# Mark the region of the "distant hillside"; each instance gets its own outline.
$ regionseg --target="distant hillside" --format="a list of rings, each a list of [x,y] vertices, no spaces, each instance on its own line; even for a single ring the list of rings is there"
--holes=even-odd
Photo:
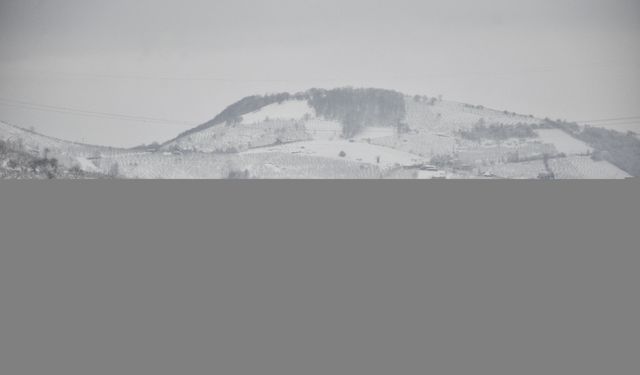
[[[402,134],[412,130],[453,135],[454,130],[470,128],[480,121],[509,125],[516,124],[537,124],[543,120],[459,103],[447,102],[422,96],[410,97],[395,91],[371,88],[364,89],[338,88],[333,90],[315,89],[295,94],[284,93],[262,96],[250,96],[231,105],[209,122],[188,131],[162,145],[161,149],[214,152],[224,152],[304,140],[310,137],[315,139],[330,134],[346,139],[362,136],[366,138],[371,129],[388,129],[391,134]],[[334,134],[338,126],[340,134]]]
[[[27,152],[38,154],[47,148],[52,154],[56,154],[61,159],[66,159],[67,157],[74,158],[80,155],[85,156],[90,156],[96,153],[106,153],[121,152],[125,150],[119,148],[91,145],[64,140],[44,135],[0,121],[0,139],[7,141],[19,141]]]
[[[634,176],[640,175],[640,155],[637,138],[623,133],[585,128],[572,124],[486,108],[482,106],[453,102],[425,96],[407,96],[393,90],[375,89],[338,88],[329,90],[313,89],[297,94],[281,93],[272,95],[247,97],[231,105],[211,121],[189,131],[162,145],[161,150],[219,153],[235,153],[268,146],[322,139],[336,141],[342,139],[366,142],[427,158],[446,156],[462,165],[501,163],[535,158],[542,160],[543,155],[593,156],[594,161],[607,161]],[[528,140],[517,147],[505,147],[499,145],[514,139]],[[496,143],[495,150],[485,146],[486,141]],[[555,133],[544,129],[558,129]]]
[[[351,178],[385,179],[389,178],[514,179],[621,179],[640,175],[640,140],[636,135],[541,118],[424,96],[408,96],[395,91],[379,89],[336,88],[331,90],[314,89],[294,94],[285,93],[247,97],[229,106],[209,122],[190,130],[163,144],[126,149],[92,146],[56,139],[0,122],[0,137],[7,149],[0,178],[64,178],[106,176],[125,178],[244,179]]]
[[[283,93],[261,96],[257,95],[244,98],[228,107],[210,121],[179,135],[177,139],[223,124],[240,122],[242,116],[252,113],[272,104],[279,104],[289,100],[306,101],[315,109],[317,115],[329,120],[339,121],[344,126],[343,133],[348,136],[354,135],[367,126],[386,126],[395,127],[400,126],[405,114],[404,97],[401,93],[389,90],[377,89],[365,89],[340,88],[332,90],[312,89],[303,93],[292,94]]]
[[[94,177],[109,174],[112,169],[112,165],[103,170],[99,169],[91,160],[123,153],[129,153],[129,150],[109,147],[90,145],[63,140],[47,136],[0,121],[0,139],[3,143],[3,147],[9,151],[21,161],[32,159],[36,160],[46,158],[54,160],[60,171],[83,171]],[[3,161],[7,161],[7,153]]]

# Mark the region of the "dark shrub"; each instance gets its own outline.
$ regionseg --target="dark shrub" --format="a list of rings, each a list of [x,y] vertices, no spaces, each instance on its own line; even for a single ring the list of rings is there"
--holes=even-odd
[[[483,139],[498,140],[504,140],[512,138],[533,138],[537,137],[533,127],[525,124],[518,124],[514,126],[508,126],[501,124],[494,124],[487,126],[481,120],[475,127],[470,130],[462,130],[458,132],[460,136],[465,139],[475,141],[479,141]]]
[[[247,170],[242,171],[234,170],[230,170],[227,179],[234,180],[244,180],[249,179],[251,173]]]

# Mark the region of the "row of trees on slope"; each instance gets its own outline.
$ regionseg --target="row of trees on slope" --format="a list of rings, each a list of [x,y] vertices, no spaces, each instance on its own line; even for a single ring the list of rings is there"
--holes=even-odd
[[[640,139],[632,132],[625,133],[610,129],[587,126],[583,128],[577,124],[559,120],[554,121],[546,119],[542,127],[561,129],[578,139],[586,143],[594,149],[594,159],[599,159],[608,161],[631,175],[635,177],[640,177]]]
[[[206,123],[179,135],[178,138],[180,138],[209,128],[226,122],[233,123],[237,122],[243,115],[256,111],[266,106],[277,103],[280,103],[293,98],[297,95],[292,95],[288,93],[278,93],[280,94],[264,95],[266,96],[256,95],[244,98],[228,107],[224,110],[212,120]]]
[[[594,149],[592,157],[596,160],[606,160],[633,176],[640,177],[640,139],[633,133],[623,133],[615,130],[589,126],[583,127],[576,123],[559,120],[546,119],[540,124],[535,125],[523,124],[509,125],[495,124],[487,125],[483,122],[479,122],[473,129],[459,131],[458,135],[465,139],[477,141],[484,139],[502,140],[510,138],[531,138],[536,136],[535,129],[559,129],[584,142]]]
[[[534,138],[537,136],[532,125],[522,123],[514,125],[494,124],[486,125],[485,121],[482,120],[472,128],[468,130],[461,130],[457,133],[461,138],[473,141],[479,141],[484,139],[499,140],[506,140],[512,138]]]
[[[631,175],[636,177],[640,177],[640,139],[632,135],[619,132],[614,130],[591,127],[586,127],[577,137],[587,143],[596,150],[595,157],[599,157],[610,162]]]
[[[315,89],[296,94],[282,93],[262,96],[258,95],[247,97],[229,106],[212,120],[200,126],[181,134],[178,138],[224,123],[236,124],[242,116],[272,104],[281,103],[288,100],[307,100],[310,106],[314,108],[318,116],[337,121],[343,125],[343,133],[345,137],[352,137],[367,126],[395,127],[400,131],[405,130],[407,126],[404,121],[406,111],[404,97],[401,93],[389,90],[371,89],[340,88],[331,90]]]

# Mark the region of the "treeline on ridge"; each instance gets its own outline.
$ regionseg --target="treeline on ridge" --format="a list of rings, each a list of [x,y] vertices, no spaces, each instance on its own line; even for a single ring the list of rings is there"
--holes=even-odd
[[[340,122],[343,126],[343,133],[345,137],[352,137],[367,126],[395,127],[401,130],[406,128],[404,121],[406,111],[404,97],[401,93],[389,90],[377,89],[359,89],[347,87],[329,90],[321,89],[312,89],[308,91],[294,94],[284,93],[265,95],[256,95],[244,98],[228,107],[212,120],[179,135],[178,138],[192,134],[220,124],[238,122],[243,115],[257,111],[266,106],[290,100],[306,100],[315,111],[318,116]]]

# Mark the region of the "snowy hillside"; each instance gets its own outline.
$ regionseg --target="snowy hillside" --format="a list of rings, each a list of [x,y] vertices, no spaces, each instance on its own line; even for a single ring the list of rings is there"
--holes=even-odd
[[[315,115],[315,111],[309,105],[307,101],[303,100],[290,100],[285,102],[272,104],[264,107],[254,112],[252,112],[242,116],[243,121],[241,122],[248,124],[255,124],[268,121],[271,119],[277,119],[300,120],[307,116]]]
[[[99,172],[89,160],[95,158],[105,155],[112,155],[125,152],[129,152],[128,150],[106,147],[88,145],[66,141],[46,136],[0,121],[0,139],[11,144],[14,144],[28,153],[35,156],[41,156],[45,154],[50,157],[55,158],[63,165],[69,167],[79,167],[86,171],[93,172]]]
[[[46,152],[60,159],[65,165],[87,171],[116,177],[152,179],[161,178],[201,179],[246,178],[269,179],[411,178],[582,179],[617,179],[640,175],[640,139],[610,130],[581,127],[575,124],[539,118],[422,96],[407,96],[390,90],[345,88],[332,90],[313,89],[303,93],[247,97],[230,106],[209,122],[182,134],[156,148],[128,150],[78,144],[36,134],[5,123],[0,123],[0,140],[20,143],[30,154],[37,155]]]

